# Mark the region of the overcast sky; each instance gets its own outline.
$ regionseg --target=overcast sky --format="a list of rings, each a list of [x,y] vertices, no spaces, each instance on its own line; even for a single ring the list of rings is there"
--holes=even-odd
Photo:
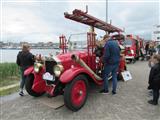
[[[88,5],[89,10],[88,14],[90,14],[96,17],[105,21],[106,16],[106,7],[105,0],[46,0],[2,0],[1,5],[1,24],[0,24],[2,32],[1,33],[1,41],[11,41],[16,42],[20,41],[35,42],[46,42],[50,41],[55,42],[59,40],[59,35],[63,34],[67,36],[74,33],[87,32],[89,28],[88,26],[69,20],[64,18],[64,12],[72,12],[75,8],[80,9],[85,11],[85,6]],[[112,24],[122,29],[125,28],[125,34],[132,34],[139,35],[146,39],[151,39],[151,35],[153,27],[153,25],[160,24],[160,0],[133,0],[135,1],[129,0],[109,0],[108,7],[109,5],[108,12],[108,20],[112,20]],[[104,31],[96,30],[98,37],[104,34]]]

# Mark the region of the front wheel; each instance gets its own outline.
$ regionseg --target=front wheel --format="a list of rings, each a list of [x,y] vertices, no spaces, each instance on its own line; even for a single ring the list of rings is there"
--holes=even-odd
[[[85,76],[81,75],[80,75],[76,77],[71,81],[71,82],[66,85],[64,92],[64,102],[67,108],[68,108],[73,111],[77,111],[82,108],[86,101],[88,94],[88,81]]]
[[[27,91],[29,95],[36,97],[42,96],[44,93],[45,92],[41,93],[38,93],[32,90],[32,87],[34,79],[34,75],[32,74],[31,74],[27,76],[26,79],[25,85],[26,91]]]

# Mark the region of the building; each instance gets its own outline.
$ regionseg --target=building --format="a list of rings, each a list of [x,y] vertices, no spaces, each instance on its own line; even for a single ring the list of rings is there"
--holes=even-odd
[[[160,41],[160,25],[154,25],[152,35],[152,40],[156,41]]]
[[[0,48],[2,48],[4,44],[1,40],[0,43]]]

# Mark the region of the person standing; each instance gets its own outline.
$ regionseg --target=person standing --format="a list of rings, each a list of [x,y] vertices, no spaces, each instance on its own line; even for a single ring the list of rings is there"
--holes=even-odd
[[[148,55],[149,47],[149,42],[147,42],[145,46],[145,50],[147,56]]]
[[[120,59],[120,48],[118,42],[118,41],[111,39],[109,36],[105,39],[107,39],[106,43],[104,47],[104,54],[103,58],[104,66],[103,76],[104,84],[103,88],[104,87],[100,92],[101,93],[106,94],[109,92],[108,85],[108,81],[109,75],[111,72],[112,78],[112,94],[116,94],[117,82],[117,73],[119,65]]]
[[[25,83],[25,80],[24,71],[28,68],[34,64],[34,60],[35,56],[31,53],[30,52],[30,46],[28,44],[24,44],[22,47],[22,51],[21,51],[18,53],[16,62],[19,67],[20,67],[21,73],[20,89],[19,95],[22,96],[24,95],[23,91]]]
[[[150,43],[149,52],[150,57],[151,56],[155,54],[156,52],[155,46],[154,43]]]
[[[157,46],[157,54],[160,54],[160,42]]]
[[[152,64],[153,67],[151,67],[149,78],[149,83],[150,89],[154,90],[153,91],[153,99],[148,101],[149,104],[156,105],[158,104],[159,95],[160,87],[160,55],[156,54],[158,55],[153,55],[152,61],[153,63],[152,62],[153,66]]]

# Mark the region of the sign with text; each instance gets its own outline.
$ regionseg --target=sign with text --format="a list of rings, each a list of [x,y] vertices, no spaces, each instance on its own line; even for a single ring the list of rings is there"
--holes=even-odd
[[[132,76],[130,72],[129,71],[125,71],[121,73],[124,81],[127,81],[132,79]]]

